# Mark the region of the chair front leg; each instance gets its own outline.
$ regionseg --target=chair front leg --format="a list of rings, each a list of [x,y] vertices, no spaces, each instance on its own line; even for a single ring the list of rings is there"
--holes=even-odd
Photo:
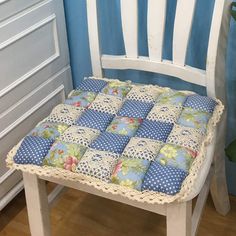
[[[167,205],[167,236],[191,236],[192,224],[192,201],[187,201],[189,202],[177,203],[172,203]]]
[[[45,181],[38,178],[36,174],[23,173],[24,184],[25,192],[27,207],[29,223],[31,234],[33,236],[50,236],[50,219],[48,201]]]

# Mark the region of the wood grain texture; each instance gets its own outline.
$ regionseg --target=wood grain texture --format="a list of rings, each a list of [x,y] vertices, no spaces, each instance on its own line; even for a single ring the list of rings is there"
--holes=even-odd
[[[157,235],[162,236],[166,235],[166,230],[165,217],[129,206],[78,191],[69,189],[54,205],[51,211],[52,232],[52,236],[106,236],[110,235],[117,236],[123,235],[148,236],[152,236]],[[215,210],[212,200],[209,198],[201,221],[198,236],[236,236],[236,197],[230,197],[232,208],[231,212],[225,217],[218,214]],[[24,193],[22,192],[19,196],[10,203],[4,210],[0,212],[0,236],[30,236],[26,209]]]

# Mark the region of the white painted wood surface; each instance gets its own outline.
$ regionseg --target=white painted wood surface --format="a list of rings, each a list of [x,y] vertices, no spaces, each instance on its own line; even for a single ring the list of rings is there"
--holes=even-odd
[[[167,0],[158,0],[160,1],[154,0],[149,0],[148,2],[147,23],[148,43],[148,45],[149,57],[151,61],[156,61],[160,62],[162,59],[162,54],[163,48],[164,38],[166,19],[166,14]]]
[[[187,201],[189,202],[177,203],[172,203],[167,205],[167,236],[191,236],[191,232],[192,224],[191,220],[192,218],[192,201]]]
[[[186,56],[188,45],[189,40],[192,27],[192,23],[194,14],[196,0],[177,0],[176,13],[174,26],[173,41],[173,63],[179,65],[184,66],[185,64]]]
[[[0,205],[3,206],[11,200],[18,191],[18,184],[22,177],[21,173],[14,171],[8,170],[5,163],[5,157],[9,150],[24,136],[42,119],[51,111],[52,107],[61,102],[66,94],[72,89],[72,84],[65,25],[63,2],[62,0],[33,0],[29,1],[21,0],[12,0],[10,1],[2,1],[0,5],[0,105],[0,199]]]
[[[101,63],[101,59],[99,33],[98,24],[97,1],[95,0],[87,0],[87,17],[88,25],[91,27],[88,27],[89,41],[90,51],[92,67],[93,75],[95,76],[102,77],[103,75]]]
[[[124,43],[125,45],[126,57],[131,58],[137,58],[138,56],[138,0],[128,0],[130,1],[124,0],[120,0],[121,6],[121,12],[122,24]]]
[[[29,173],[23,173],[24,184],[25,192],[27,207],[28,215],[28,219],[30,227],[30,231],[32,236],[50,236],[50,220],[49,209],[47,193],[46,188],[46,183],[43,179],[38,179],[37,175],[27,174]]]

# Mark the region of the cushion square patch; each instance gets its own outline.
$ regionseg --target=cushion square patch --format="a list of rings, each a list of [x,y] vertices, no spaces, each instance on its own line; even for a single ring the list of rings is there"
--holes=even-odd
[[[157,121],[144,120],[137,132],[135,136],[143,138],[146,138],[158,140],[163,142],[167,142],[166,141],[173,127],[173,125],[174,124]]]
[[[184,171],[180,169],[175,168],[168,166],[163,166],[156,162],[152,162],[144,178],[142,186],[142,191],[146,190],[153,191],[161,192],[170,195],[174,195],[178,193],[180,191],[182,183],[188,174]]]
[[[142,122],[142,119],[140,118],[132,118],[128,117],[116,116],[108,127],[106,131],[109,132],[118,134],[122,135],[126,135],[130,137],[134,136],[138,128]]]
[[[198,153],[200,145],[203,138],[203,134],[199,131],[195,129],[189,127],[185,127],[177,125],[175,125],[167,140],[167,143],[171,143],[177,145],[182,146],[186,148],[190,149]]]
[[[115,166],[117,163],[119,156],[118,154],[113,153],[105,151],[101,151],[93,149],[88,149],[83,156],[80,161],[77,167],[77,171],[80,173],[94,177],[106,182],[110,181],[111,175]]]
[[[202,96],[195,94],[194,95],[188,96],[186,102],[184,104],[185,107],[190,107],[197,110],[202,111],[208,112],[211,113],[213,112],[215,107],[217,104],[217,102],[211,98],[204,96]]]
[[[150,103],[154,103],[157,99],[160,94],[160,89],[156,88],[157,87],[146,85],[148,86],[133,86],[133,87],[129,93],[128,92],[127,99],[139,101]]]
[[[111,178],[111,182],[115,184],[119,184],[119,185],[138,190],[139,191],[141,190],[142,182],[146,172],[150,164],[150,161],[142,159],[139,159],[125,158],[124,157],[119,159],[118,163],[115,168]]]
[[[118,111],[122,105],[122,99],[118,97],[113,96],[100,93],[99,93],[96,98],[91,104],[89,107],[89,109],[95,110],[100,112],[104,112],[108,113],[113,114],[115,115]]]
[[[176,168],[182,169],[183,171],[188,172],[193,162],[195,157],[196,157],[197,153],[194,152],[183,147],[170,144],[166,144],[161,148],[160,152],[156,158],[155,161],[164,166],[170,166]]]
[[[124,98],[126,96],[131,89],[131,87],[128,83],[122,82],[113,81],[111,82],[110,82],[103,88],[101,92],[108,95],[119,96],[117,97]]]
[[[28,134],[32,136],[38,136],[47,139],[51,139],[55,140],[57,138],[63,133],[64,133],[67,128],[70,127],[66,124],[58,123],[45,122],[41,122],[43,123],[40,123]]]
[[[130,100],[126,100],[119,112],[118,115],[119,116],[124,116],[136,118],[140,118],[142,119],[146,118],[147,115],[153,106],[153,104],[151,103],[142,102],[138,101]]]
[[[147,118],[149,120],[156,121],[160,121],[170,123],[176,123],[179,116],[182,110],[182,108],[181,106],[163,105],[156,104],[152,109],[148,115]]]
[[[162,93],[159,97],[157,101],[157,103],[164,105],[168,105],[178,106],[182,106],[185,101],[187,97],[187,95],[185,93],[177,91],[170,90],[170,91]]]
[[[137,158],[141,159],[150,160],[150,161],[154,160],[163,144],[161,142],[154,140],[145,138],[133,137],[133,139],[132,137],[124,150],[123,155],[128,157],[131,158]]]
[[[61,141],[75,143],[88,147],[91,143],[100,133],[100,131],[96,129],[86,128],[88,127],[76,126],[72,126],[68,128],[59,138]]]
[[[77,88],[78,90],[82,90],[87,91],[98,93],[99,92],[106,86],[107,82],[103,80],[97,79],[95,79],[85,78],[82,82]]]
[[[109,124],[112,120],[114,116],[114,115],[106,113],[96,111],[92,110],[86,110],[82,115],[76,122],[76,125],[81,126],[89,127],[90,128],[97,129],[101,131],[105,131],[105,130]]]
[[[51,139],[45,139],[41,137],[35,136],[26,136],[23,140],[15,156],[14,157],[14,162],[18,164],[31,164],[41,166],[43,161],[49,150],[54,141]]]
[[[96,140],[94,140],[90,146],[91,148],[99,150],[112,152],[120,154],[122,153],[125,147],[129,141],[129,137],[127,136],[115,134],[114,133],[104,132],[105,133],[101,133]]]
[[[87,147],[73,143],[69,143],[61,141],[56,141],[52,146],[46,157],[43,162],[44,165],[56,167],[65,169],[74,172],[76,172],[76,168],[79,161],[85,152]]]
[[[65,104],[66,104],[78,107],[82,107],[87,108],[95,98],[97,94],[97,93],[86,91],[78,90],[74,90],[68,99],[66,99]]]
[[[46,119],[46,121],[50,122],[61,123],[65,123],[69,125],[73,125],[77,119],[83,112],[85,109],[81,107],[75,107],[70,105],[64,104],[59,104],[53,109],[51,113]]]
[[[183,126],[191,127],[199,130],[205,133],[207,129],[207,125],[209,120],[211,117],[211,113],[206,112],[193,109],[189,107],[185,107],[182,112],[179,118],[177,123]]]

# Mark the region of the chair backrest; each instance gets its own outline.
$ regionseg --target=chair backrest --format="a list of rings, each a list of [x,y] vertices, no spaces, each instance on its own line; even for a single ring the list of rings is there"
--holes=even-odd
[[[172,61],[162,59],[162,53],[165,29],[167,0],[147,0],[148,7],[147,20],[148,57],[138,56],[138,0],[120,0],[121,8],[121,16],[124,42],[126,54],[121,56],[107,55],[101,54],[100,45],[98,23],[97,0],[87,0],[87,7],[88,27],[92,68],[94,76],[103,76],[103,68],[108,69],[132,69],[153,72],[173,76],[188,82],[207,87],[207,95],[219,98],[225,102],[225,57],[230,16],[229,11],[231,1],[225,0],[215,0],[210,32],[208,47],[206,70],[196,68],[186,65],[186,57],[189,39],[190,37],[195,8],[197,0],[177,0],[174,26],[173,33],[173,50]]]

